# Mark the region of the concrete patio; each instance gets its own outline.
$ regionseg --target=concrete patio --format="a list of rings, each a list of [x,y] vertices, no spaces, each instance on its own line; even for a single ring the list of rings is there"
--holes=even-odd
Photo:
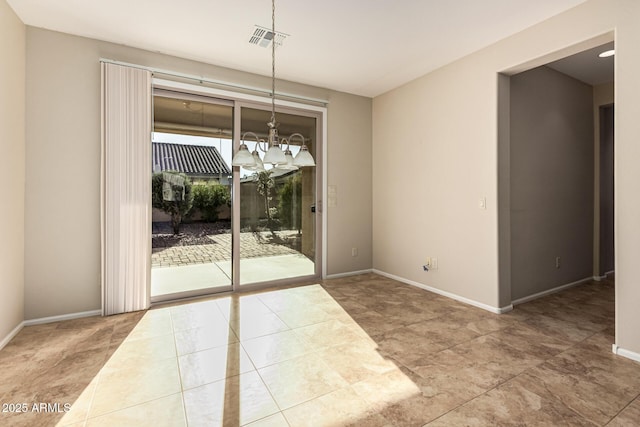
[[[209,236],[211,244],[152,248],[151,297],[212,288],[227,288],[231,286],[231,233],[222,233]],[[271,232],[253,233],[240,233],[240,283],[248,284],[314,274],[315,266],[311,260],[299,252],[285,245],[270,243]],[[296,231],[277,232],[279,237],[285,239]]]

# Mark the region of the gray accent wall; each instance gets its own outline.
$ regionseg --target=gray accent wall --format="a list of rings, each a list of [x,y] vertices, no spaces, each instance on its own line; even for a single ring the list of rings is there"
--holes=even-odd
[[[603,276],[613,271],[615,267],[614,238],[614,105],[610,105],[599,108],[600,118],[599,116],[600,126],[599,151],[600,155],[599,194],[599,268],[598,275]]]
[[[511,296],[514,301],[592,276],[593,266],[594,141],[593,132],[593,90],[591,86],[544,66],[511,77],[510,96],[510,142]],[[560,258],[559,268],[556,265],[556,257]]]

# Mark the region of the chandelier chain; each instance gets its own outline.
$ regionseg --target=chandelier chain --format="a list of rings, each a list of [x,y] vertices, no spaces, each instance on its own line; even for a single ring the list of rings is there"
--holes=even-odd
[[[276,43],[275,18],[275,0],[272,0],[272,9],[271,54],[272,58],[271,77],[271,120],[267,125],[269,129],[268,137],[267,141],[259,138],[255,133],[250,131],[242,134],[240,141],[241,143],[232,160],[233,167],[243,167],[250,171],[265,172],[264,164],[271,164],[273,168],[291,171],[307,166],[315,166],[315,162],[305,143],[305,137],[299,133],[295,133],[286,138],[279,139],[277,126],[275,118],[275,55]],[[290,143],[293,137],[297,137],[301,139],[301,143],[298,154],[294,158],[290,149]],[[249,135],[256,139],[256,148],[252,154],[248,149],[244,139]],[[260,149],[265,153],[263,162],[257,150]],[[286,143],[286,149],[284,152],[280,147],[280,141],[284,147]],[[265,149],[262,148],[262,143],[265,143]]]
[[[275,0],[272,0],[272,93],[271,98],[272,96],[272,102],[271,121],[275,127],[275,65],[275,45],[276,41],[275,22]]]

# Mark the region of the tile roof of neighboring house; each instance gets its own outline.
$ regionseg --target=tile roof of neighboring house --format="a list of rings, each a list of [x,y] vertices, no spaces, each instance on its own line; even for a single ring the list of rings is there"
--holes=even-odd
[[[231,170],[215,147],[153,142],[153,147],[152,151],[153,161],[152,167],[154,172],[165,171],[175,171],[182,172],[188,175],[201,176],[217,176],[220,174],[231,174]]]

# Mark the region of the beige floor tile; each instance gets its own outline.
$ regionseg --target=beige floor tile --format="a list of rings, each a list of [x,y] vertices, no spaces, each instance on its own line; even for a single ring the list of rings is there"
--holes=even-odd
[[[341,298],[336,300],[344,311],[350,316],[353,316],[357,314],[362,313],[369,311],[368,307],[358,302],[356,298],[346,297],[348,298]]]
[[[356,322],[349,314],[337,301],[332,301],[329,303],[318,304],[314,306],[320,309],[329,315],[331,319],[339,320],[344,322],[347,321]]]
[[[507,383],[457,408],[431,423],[426,425],[430,427],[469,426],[555,426],[566,425],[591,427],[597,425],[573,411],[557,400],[544,398],[533,392],[514,383]]]
[[[295,287],[288,289],[288,294],[298,297],[302,298],[306,298],[310,301],[316,301],[319,303],[323,302],[323,299],[330,299],[325,289],[319,284],[310,284],[312,285],[307,285]]]
[[[415,360],[423,357],[427,354],[438,352],[444,350],[450,346],[443,343],[439,339],[427,338],[424,335],[413,330],[409,326],[397,329],[384,334],[376,338],[381,352],[391,356],[403,363],[407,365]]]
[[[613,330],[610,332],[606,330],[605,331],[596,333],[590,337],[582,341],[575,345],[575,349],[579,349],[582,351],[588,351],[596,353],[606,354],[610,354],[613,352],[611,350],[612,346],[615,342],[615,331]]]
[[[244,341],[242,344],[247,353],[257,368],[262,368],[277,363],[295,358],[314,351],[314,348],[293,331],[289,330],[268,335]]]
[[[429,397],[422,395],[417,395],[396,402],[389,405],[380,411],[380,414],[394,426],[421,426],[445,414],[459,405],[462,401],[456,397],[438,395],[438,396]]]
[[[285,310],[277,312],[277,316],[286,324],[291,328],[296,328],[319,323],[333,319],[334,317],[322,310],[314,306],[301,306],[294,309]]]
[[[533,328],[548,336],[554,337],[567,342],[570,344],[575,344],[589,337],[600,330],[594,328],[590,325],[572,323],[561,320],[543,314],[530,317],[526,322],[528,326]]]
[[[478,316],[463,317],[456,321],[449,320],[445,317],[441,317],[410,325],[402,330],[411,331],[427,340],[431,342],[440,344],[446,348],[471,340],[479,336],[479,333],[466,327],[469,319],[478,319]]]
[[[637,427],[640,423],[640,398],[637,398],[617,415],[606,427]]]
[[[296,296],[289,291],[291,290],[281,290],[277,291],[267,292],[258,295],[259,300],[272,311],[277,313],[283,311],[296,310],[304,306],[305,302],[303,298]]]
[[[466,385],[462,383],[452,384],[452,378],[447,377],[445,370],[438,375],[434,374],[427,378],[422,377],[405,368],[401,368],[363,381],[352,386],[360,396],[367,400],[373,409],[392,425],[422,425],[446,413],[470,399],[485,391],[471,384]]]
[[[404,373],[399,368],[382,374],[372,376],[351,386],[355,392],[369,404],[372,409],[378,412],[391,405],[421,394],[420,388]]]
[[[144,314],[144,315],[127,336],[127,341],[154,337],[173,333],[170,310],[167,307],[162,309],[150,310]]]
[[[255,370],[254,366],[249,358],[239,343],[235,343],[228,346],[218,347],[184,355],[179,357],[179,362],[180,374],[182,381],[182,388],[185,390],[197,387],[229,377]]]
[[[366,401],[356,394],[352,388],[349,387],[337,390],[317,398],[293,407],[284,411],[285,416],[290,425],[298,427],[312,427],[357,425],[372,414]]]
[[[257,370],[281,409],[286,409],[348,385],[346,381],[334,370],[329,367],[317,356],[311,354],[276,364]]]
[[[230,327],[226,323],[222,325],[208,325],[196,328],[175,332],[175,338],[177,353],[179,355],[183,355],[221,346],[226,346],[239,341],[239,339]]]
[[[278,413],[251,423],[245,426],[252,427],[288,427],[291,425],[287,421],[282,413],[278,411]]]
[[[341,375],[348,383],[352,384],[363,380],[372,375],[384,373],[397,368],[396,363],[392,360],[388,359],[377,350],[368,345],[358,345],[355,343],[331,347],[317,353],[317,356],[321,358],[325,363]]]
[[[591,352],[580,349],[570,349],[547,361],[547,365],[560,372],[578,376],[606,388],[614,395],[619,395],[624,399],[635,397],[640,394],[640,377],[637,373],[639,363],[615,355],[611,352]]]
[[[146,427],[169,426],[174,427],[187,426],[186,421],[181,392],[169,396],[124,409],[109,413],[105,415],[87,420],[86,427],[100,427],[127,426]]]
[[[270,312],[268,313],[247,313],[236,319],[231,319],[230,322],[231,327],[241,341],[247,340],[291,329],[274,313]]]
[[[489,335],[485,335],[451,348],[449,349],[456,354],[460,355],[482,367],[493,370],[503,381],[508,379],[538,365],[543,362],[543,359],[512,347]]]
[[[34,371],[18,380],[21,382],[31,384],[39,395],[50,394],[58,394],[68,397],[77,397],[101,370],[108,358],[109,351],[104,349],[82,350],[81,348],[74,352],[70,351],[65,354],[58,360],[48,365],[43,363],[41,367],[45,372]]]
[[[294,329],[294,331],[304,337],[305,340],[311,344],[317,349],[339,345],[352,343],[363,338],[363,334],[352,325],[348,325],[335,319],[324,322],[299,328]]]
[[[97,383],[99,378],[96,376],[87,387],[86,387],[75,401],[71,403],[71,408],[62,418],[58,423],[61,427],[77,423],[84,423],[87,418],[89,410],[91,406]]]
[[[156,426],[185,423],[169,417],[180,413],[177,398],[184,383],[185,413],[192,425],[247,425],[278,426],[295,425],[420,426],[433,421],[433,425],[603,425],[635,427],[640,416],[640,369],[638,364],[610,353],[614,335],[614,286],[588,284],[518,306],[512,313],[499,316],[370,273],[311,285],[232,295],[104,318],[97,317],[26,327],[0,353],[0,389],[0,401],[74,402],[71,412],[64,414],[0,414],[0,425],[20,426],[57,425],[83,425],[86,418],[109,425],[144,425],[144,421],[134,421],[141,413]]]
[[[504,376],[492,366],[488,366],[468,359],[449,350],[444,351],[429,355],[416,361],[409,368],[424,379],[422,390],[426,396],[444,396],[457,397],[460,403],[473,398],[495,387],[504,381]]]
[[[99,379],[89,413],[89,417],[96,417],[114,411],[126,408],[181,392],[181,388],[177,362],[176,358],[157,361],[149,361],[145,363],[130,365],[107,365],[102,372]]]
[[[549,400],[558,401],[583,417],[599,425],[603,425],[620,412],[635,395],[630,397],[628,390],[622,389],[615,392],[580,375],[570,374],[557,369],[549,364],[545,363],[513,379],[512,383],[520,387],[531,391]]]
[[[502,330],[506,328],[514,326],[518,327],[524,324],[513,317],[507,317],[503,315],[494,315],[496,316],[469,322],[467,322],[464,327],[480,335],[486,334]]]
[[[254,295],[234,295],[227,297],[216,299],[215,301],[224,317],[231,322],[236,321],[244,316],[251,316],[272,313],[272,312],[260,299],[260,294]]]
[[[563,340],[542,333],[537,329],[528,327],[527,325],[512,326],[489,334],[487,336],[497,340],[512,348],[522,351],[530,355],[540,359],[545,360],[557,355],[572,345]]]
[[[183,305],[171,308],[171,314],[174,331],[178,331],[190,329],[196,327],[211,325],[222,325],[228,322],[222,314],[215,300]]]
[[[125,340],[115,351],[111,357],[109,363],[119,365],[144,363],[151,360],[161,360],[176,357],[176,352],[175,339],[173,334],[168,334],[147,338],[143,338],[131,341]]]
[[[249,372],[240,375],[185,391],[184,398],[187,419],[189,426],[235,426],[248,424],[279,412],[279,409],[259,375],[255,372]]]
[[[406,321],[398,317],[391,317],[387,315],[383,315],[375,311],[371,310],[366,312],[354,314],[352,317],[356,321],[360,328],[366,332],[370,336],[377,336],[389,332],[407,325]]]

